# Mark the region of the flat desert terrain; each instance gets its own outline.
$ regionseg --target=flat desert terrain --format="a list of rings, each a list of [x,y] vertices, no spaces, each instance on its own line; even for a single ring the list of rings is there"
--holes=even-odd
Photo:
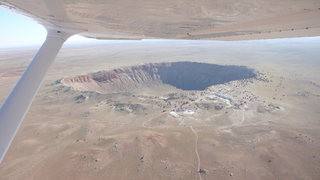
[[[202,180],[225,179],[244,179],[248,180],[265,179],[320,179],[320,81],[319,38],[304,38],[302,39],[288,39],[230,42],[206,41],[103,41],[95,44],[77,45],[65,45],[57,56],[0,167],[0,179],[6,180],[23,179],[120,179],[126,180],[173,179],[193,179]],[[0,49],[0,103],[3,102],[37,51],[37,47],[31,48]]]

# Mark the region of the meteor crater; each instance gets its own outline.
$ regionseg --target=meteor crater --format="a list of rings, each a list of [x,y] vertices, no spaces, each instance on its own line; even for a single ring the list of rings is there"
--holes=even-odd
[[[128,92],[142,88],[150,87],[151,88],[167,84],[183,90],[203,90],[211,86],[219,84],[223,84],[231,81],[252,78],[256,77],[257,75],[254,70],[245,66],[227,65],[222,65],[194,62],[171,62],[167,63],[152,63],[137,65],[138,66],[127,67],[106,71],[105,70],[88,74],[70,77],[66,77],[61,80],[62,83],[77,90],[84,91],[94,91],[105,94],[107,93]]]

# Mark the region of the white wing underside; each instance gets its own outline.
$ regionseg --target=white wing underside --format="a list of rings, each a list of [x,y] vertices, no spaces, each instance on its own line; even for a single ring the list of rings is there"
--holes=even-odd
[[[143,0],[119,0],[115,1],[97,0],[57,0],[53,1],[47,0],[0,0],[1,7],[5,8],[28,17],[47,27],[53,27],[71,31],[88,38],[105,39],[178,39],[203,40],[243,40],[300,37],[320,36],[320,0],[306,0],[302,1],[290,0],[283,1],[275,0],[220,0],[216,1],[208,0],[151,0],[147,1]],[[48,11],[46,7],[51,7]]]

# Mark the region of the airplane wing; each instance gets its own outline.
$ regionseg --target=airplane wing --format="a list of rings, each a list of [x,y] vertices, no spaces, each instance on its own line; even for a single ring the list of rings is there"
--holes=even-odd
[[[65,40],[73,34],[78,34],[85,37],[99,39],[113,39],[126,40],[151,39],[209,40],[243,40],[298,37],[320,36],[320,0],[285,0],[281,1],[277,0],[161,0],[0,0],[0,8],[17,13],[34,20],[41,24],[47,29],[48,33],[46,40],[0,109],[0,163],[4,157],[43,80],[46,73]]]
[[[302,1],[290,0],[283,1],[275,0],[215,0],[165,0],[161,1],[151,0],[119,0],[115,1],[97,0],[58,0],[54,1],[46,0],[0,0],[1,7],[5,8],[28,17],[47,27],[59,27],[74,31],[85,37],[100,39],[174,39],[207,40],[242,40],[297,37],[320,36],[320,0],[306,0]],[[47,7],[51,7],[49,11]]]

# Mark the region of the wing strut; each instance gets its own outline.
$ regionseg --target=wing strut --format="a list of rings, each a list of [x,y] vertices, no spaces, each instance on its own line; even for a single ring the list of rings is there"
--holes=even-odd
[[[62,46],[65,41],[73,34],[68,32],[61,31],[52,29],[47,29],[48,33],[45,41],[40,49],[23,74],[5,101],[2,106],[0,110],[0,163],[1,163],[11,143],[29,108],[36,94],[39,89],[44,78],[49,68]]]

